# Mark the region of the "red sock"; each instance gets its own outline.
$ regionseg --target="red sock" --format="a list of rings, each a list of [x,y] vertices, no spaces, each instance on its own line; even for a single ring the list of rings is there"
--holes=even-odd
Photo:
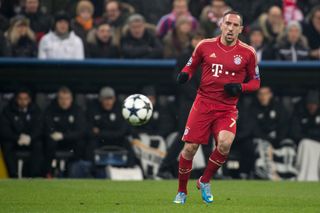
[[[216,148],[211,154],[209,158],[208,164],[205,170],[201,179],[201,182],[206,183],[210,182],[210,180],[212,177],[217,171],[225,162],[228,156],[229,155],[222,155]]]
[[[178,173],[179,185],[178,192],[183,192],[187,194],[187,186],[188,180],[190,176],[192,168],[192,160],[186,160],[180,153],[179,162],[179,175]]]

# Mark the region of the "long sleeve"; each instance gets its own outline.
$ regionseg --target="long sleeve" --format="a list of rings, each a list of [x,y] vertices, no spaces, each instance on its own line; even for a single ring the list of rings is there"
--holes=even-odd
[[[193,52],[192,55],[189,60],[185,66],[182,70],[181,72],[185,72],[189,74],[189,81],[195,73],[198,67],[202,60],[202,50],[201,46],[202,42],[200,42],[196,47]]]
[[[259,89],[260,85],[260,79],[259,68],[257,64],[257,58],[255,53],[253,49],[252,51],[253,51],[247,66],[247,77],[248,81],[245,83],[243,83],[241,84],[243,93],[244,92],[253,92]]]
[[[64,135],[64,139],[72,141],[81,139],[84,134],[84,129],[86,126],[86,121],[83,111],[79,109],[77,113],[76,119],[75,122],[76,125],[74,130],[65,132]]]

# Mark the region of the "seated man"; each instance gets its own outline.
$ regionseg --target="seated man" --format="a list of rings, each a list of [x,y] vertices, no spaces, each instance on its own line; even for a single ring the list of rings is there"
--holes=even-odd
[[[122,38],[121,41],[121,51],[124,58],[162,58],[163,47],[161,43],[158,39],[150,30],[146,29],[146,25],[145,20],[142,16],[138,14],[134,14],[128,18],[128,30]]]
[[[73,95],[70,89],[66,87],[61,87],[57,93],[57,99],[52,102],[47,109],[45,113],[45,131],[46,145],[45,143],[46,159],[46,174],[50,176],[51,174],[51,165],[57,151],[73,151],[73,157],[76,161],[82,158],[84,153],[84,140],[83,140],[85,124],[84,114],[80,107],[75,104],[73,100]]]
[[[296,108],[294,113],[292,125],[292,137],[299,143],[298,147],[297,162],[297,166],[298,172],[297,179],[300,181],[319,181],[320,179],[319,173],[320,165],[320,110],[319,91],[310,91],[307,96],[305,102]]]
[[[282,104],[275,99],[272,92],[271,88],[266,86],[262,86],[258,91],[257,96],[257,100],[253,104],[251,111],[251,116],[253,116],[255,120],[255,124],[253,130],[253,136],[257,145],[256,152],[259,156],[255,164],[255,172],[258,177],[264,179],[279,179],[280,177],[276,167],[276,163],[273,157],[276,153],[275,154],[275,150],[282,147],[282,143],[287,136],[288,130],[288,122],[289,124],[288,116],[285,109]],[[283,156],[277,156],[277,159],[285,157]],[[281,171],[281,173],[286,173],[286,171]]]
[[[105,87],[101,89],[99,96],[99,101],[93,102],[88,108],[87,114],[88,120],[88,129],[89,143],[86,154],[89,159],[93,161],[94,155],[94,150],[101,148],[105,146],[113,146],[117,147],[124,148],[128,151],[128,159],[127,166],[133,166],[134,162],[133,152],[131,146],[128,141],[126,137],[128,134],[128,126],[125,120],[123,119],[121,111],[121,107],[116,99],[115,91],[110,87]]]
[[[8,171],[10,177],[18,177],[16,151],[30,151],[30,159],[29,166],[26,170],[26,176],[30,176],[33,177],[41,175],[41,161],[42,157],[41,140],[41,113],[39,108],[32,102],[31,98],[30,91],[26,89],[21,89],[16,93],[15,97],[4,109],[1,118],[0,126],[1,124],[2,147],[5,160]]]

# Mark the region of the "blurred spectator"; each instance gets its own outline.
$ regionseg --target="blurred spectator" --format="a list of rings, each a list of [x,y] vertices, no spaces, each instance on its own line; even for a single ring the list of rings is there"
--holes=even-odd
[[[308,93],[305,100],[302,104],[298,105],[295,110],[292,122],[291,130],[292,130],[291,134],[294,140],[299,144],[298,148],[297,165],[298,172],[297,179],[300,181],[319,181],[320,179],[319,173],[320,163],[320,109],[319,92],[311,90]]]
[[[224,13],[231,9],[229,8],[225,1],[226,0],[212,0],[210,5],[207,6],[202,10],[200,18],[200,26],[202,30],[204,30],[206,38],[209,38],[217,36],[220,32],[220,23],[222,19]]]
[[[276,58],[275,45],[270,43],[269,44],[265,42],[264,35],[261,28],[257,27],[255,27],[250,30],[249,39],[249,45],[250,45],[255,49],[257,57],[258,62],[260,62],[262,60],[272,60]]]
[[[188,0],[188,8],[190,8],[190,12],[192,15],[193,16],[199,20],[200,15],[203,9],[204,8],[212,2],[212,0]]]
[[[42,151],[41,135],[42,129],[42,118],[40,110],[32,101],[30,91],[27,89],[20,89],[15,96],[4,109],[1,118],[1,123],[2,148],[8,171],[10,177],[17,177],[18,173],[17,168],[17,160],[16,151],[30,151],[30,159],[26,170],[26,176],[34,177],[41,175]]]
[[[150,100],[153,106],[153,112],[152,116],[149,121],[145,125],[139,126],[134,128],[136,134],[139,134],[144,133],[150,135],[157,135],[161,136],[165,139],[169,134],[175,131],[175,121],[174,117],[170,116],[170,113],[168,109],[160,104],[156,92],[155,87],[151,86],[147,86],[143,88],[141,93],[147,96]]]
[[[61,87],[57,93],[57,97],[48,107],[45,112],[45,171],[47,176],[52,175],[51,166],[52,161],[55,157],[55,153],[58,151],[64,151],[68,152],[73,151],[73,159],[78,160],[84,157],[84,148],[85,144],[84,139],[84,133],[86,124],[85,119],[84,113],[80,107],[75,104],[73,99],[73,95],[70,89],[66,87]]]
[[[123,118],[121,110],[121,105],[117,102],[116,97],[115,91],[110,87],[105,87],[100,90],[99,100],[91,104],[87,112],[88,122],[89,146],[87,156],[89,159],[93,160],[94,150],[108,146],[113,146],[123,148],[127,150],[129,154],[128,165],[131,166],[134,164],[134,160],[133,151],[129,142],[127,138],[128,134],[128,125]]]
[[[0,13],[0,31],[5,32],[9,27],[9,22],[7,18]],[[0,6],[1,8],[1,4],[0,2]]]
[[[10,27],[6,33],[5,35],[9,43],[9,44],[11,51],[11,56],[18,57],[36,57],[37,55],[37,49],[36,40],[34,32],[30,29],[29,22],[29,21],[26,17],[22,16],[17,16],[11,19]]]
[[[302,21],[304,17],[302,12],[298,6],[297,4],[297,0],[283,0],[282,2],[282,6],[284,18],[285,22],[288,23],[291,21]]]
[[[39,46],[38,57],[41,59],[84,59],[84,49],[82,41],[70,28],[70,17],[66,12],[60,11],[55,15],[54,24],[54,29],[44,36],[40,41]]]
[[[102,17],[101,20],[97,20],[98,23],[102,21],[107,22],[112,26],[112,28],[114,36],[114,41],[117,46],[120,44],[121,37],[123,29],[129,16],[134,13],[134,8],[129,5],[124,5],[120,2],[116,0],[107,0],[105,4],[105,12]]]
[[[163,15],[168,13],[170,10],[172,4],[172,0],[153,0],[151,4],[150,1],[142,0],[124,0],[122,1],[128,3],[131,5],[135,8],[136,12],[143,15],[148,23],[157,24],[157,23]]]
[[[43,12],[40,8],[40,4],[39,0],[25,0],[25,5],[23,9],[22,14],[27,17],[30,21],[30,26],[32,30],[36,33],[36,40],[39,41],[45,33],[46,33],[50,30],[51,24],[51,20],[52,22],[50,15]]]
[[[134,14],[128,18],[128,28],[121,40],[121,52],[124,58],[161,58],[163,49],[161,42],[158,39],[149,29],[146,29],[146,24],[144,18],[138,14]]]
[[[298,0],[297,3],[298,6],[301,10],[305,17],[309,14],[312,9],[318,5],[319,5],[319,0]]]
[[[310,57],[314,59],[320,59],[320,5],[314,7],[310,13],[309,18],[308,16],[307,21],[304,26],[304,35],[307,37],[309,45],[311,50],[310,53]]]
[[[71,22],[71,27],[72,29],[75,33],[77,35],[81,38],[84,43],[86,40],[87,33],[93,28],[93,17],[94,9],[93,5],[90,1],[86,0],[82,0],[78,2],[76,10],[76,16]]]
[[[270,42],[274,42],[277,40],[284,34],[285,26],[285,25],[281,8],[277,6],[273,6],[269,9],[267,14],[262,14],[259,18],[257,23],[258,25],[262,30],[265,38],[267,42],[272,43]]]
[[[253,103],[252,108],[252,115],[256,121],[255,122],[255,126],[253,132],[253,136],[257,145],[257,153],[259,153],[259,156],[256,162],[256,174],[259,178],[276,180],[279,179],[274,163],[273,156],[274,149],[281,147],[281,141],[287,137],[288,129],[288,116],[285,109],[282,104],[274,99],[273,94],[271,88],[266,86],[262,86],[258,91],[257,96],[257,100]]]
[[[192,23],[190,19],[188,17],[184,16],[180,16],[177,20],[174,29],[170,30],[164,38],[163,40],[164,46],[164,57],[167,58],[176,58],[181,54],[183,50],[187,48],[190,44],[191,39],[192,35]]]
[[[283,38],[279,41],[278,46],[278,59],[283,60],[289,61],[296,62],[300,60],[305,60],[309,59],[309,49],[308,45],[307,40],[303,35],[302,33],[302,29],[300,23],[296,21],[290,21],[286,28],[286,32]]]
[[[16,15],[17,13],[21,12],[21,0],[3,0],[1,1],[0,2],[0,11],[5,17],[9,19]]]
[[[185,16],[189,17],[192,21],[192,30],[195,30],[198,26],[197,27],[198,23],[197,20],[191,15],[188,9],[188,4],[186,0],[174,0],[173,3],[173,8],[172,12],[162,17],[158,23],[157,28],[157,35],[162,39],[170,30],[174,28],[177,18],[181,16]]]
[[[270,7],[275,6],[282,7],[283,0],[274,0],[262,1],[248,0],[242,1],[226,0],[230,7],[231,7],[235,10],[240,12],[244,17],[244,24],[245,26],[249,26],[255,22],[261,15],[261,14],[266,13],[269,9]]]
[[[169,148],[166,156],[161,163],[159,171],[158,176],[162,178],[169,179],[177,176],[176,172],[178,167],[178,163],[177,162],[178,156],[182,149],[184,144],[181,140],[185,127],[189,112],[193,103],[200,81],[201,77],[201,72],[202,71],[198,70],[193,77],[187,84],[181,85],[177,88],[177,116],[178,120],[177,125],[178,134],[176,138],[172,144]],[[183,50],[183,52],[178,56],[177,60],[177,64],[175,70],[174,81],[176,80],[176,76],[186,64],[192,54],[194,49],[198,44],[204,37],[204,34],[198,31],[193,36],[189,47]]]
[[[111,30],[111,26],[107,23],[105,22],[101,22],[103,23],[98,24],[92,31],[88,33],[87,39],[86,52],[86,57],[89,58],[118,58],[120,55],[118,47],[114,44]]]
[[[9,43],[5,36],[4,36],[3,32],[0,31],[0,57],[7,57],[11,56],[11,52]]]

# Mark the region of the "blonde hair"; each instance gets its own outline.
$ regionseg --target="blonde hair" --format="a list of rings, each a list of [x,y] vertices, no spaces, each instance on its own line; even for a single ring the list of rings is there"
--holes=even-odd
[[[92,16],[94,12],[94,7],[92,3],[90,1],[86,0],[82,0],[77,4],[76,11],[77,15],[79,15],[81,10],[86,9],[88,9]]]
[[[18,32],[18,26],[21,25],[25,25],[27,28],[26,36],[30,39],[34,41],[36,40],[36,38],[35,33],[31,30],[29,21],[27,18],[21,17],[17,17],[16,19],[14,18],[8,30],[5,34],[6,37],[11,44],[16,44],[20,38],[21,36]]]

